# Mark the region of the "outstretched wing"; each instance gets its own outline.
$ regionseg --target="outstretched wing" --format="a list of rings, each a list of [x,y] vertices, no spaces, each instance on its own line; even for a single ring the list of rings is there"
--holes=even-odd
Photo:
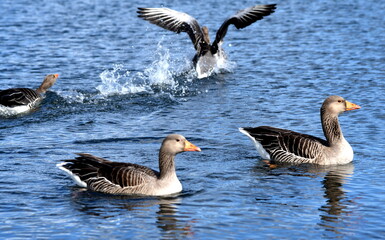
[[[31,104],[32,103],[37,100],[40,96],[35,90],[27,88],[11,88],[13,89],[9,89],[0,91],[0,104],[7,107],[13,107]]]
[[[253,128],[242,128],[241,131],[262,145],[263,149],[270,155],[270,159],[278,162],[309,163],[314,161],[322,151],[322,148],[327,145],[327,141],[310,135],[303,134],[288,130],[264,126]]]
[[[264,17],[269,15],[274,12],[276,8],[276,4],[271,4],[269,5],[258,5],[247,8],[240,11],[226,20],[217,31],[215,40],[212,45],[214,49],[218,49],[217,48],[218,43],[222,41],[226,34],[229,26],[232,24],[238,29],[244,28],[259,20],[260,20]]]
[[[138,17],[142,18],[158,26],[171,31],[178,33],[182,32],[186,32],[189,36],[196,50],[199,51],[201,42],[203,38],[203,34],[201,29],[196,19],[185,13],[176,11],[168,8],[138,8]]]
[[[112,162],[102,158],[96,157],[92,155],[83,153],[79,153],[77,158],[63,161],[65,162],[61,164],[58,167],[70,174],[71,176],[80,186],[87,187],[92,190],[101,192],[112,193],[119,193],[125,188],[130,188],[139,187],[148,181],[149,178],[156,178],[159,173],[149,168],[136,164],[117,162]]]

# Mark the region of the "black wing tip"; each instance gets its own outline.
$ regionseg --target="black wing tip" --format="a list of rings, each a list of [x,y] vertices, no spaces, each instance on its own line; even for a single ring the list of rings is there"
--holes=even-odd
[[[275,12],[277,4],[265,4],[267,5],[262,5],[264,7],[265,7],[265,12],[266,10],[267,15],[263,15],[266,16],[270,15],[270,14]],[[260,5],[258,5],[260,6],[262,6]]]
[[[275,12],[277,4],[268,4],[264,5],[255,5],[254,8],[258,8],[256,9],[255,10],[263,11],[263,13],[260,19],[257,20],[259,20],[263,18],[264,17],[268,16],[273,13]],[[263,9],[258,9],[262,7]]]
[[[60,169],[65,169],[72,172],[71,167],[75,162],[77,160],[73,159],[67,159],[63,160],[60,160],[60,162],[56,164],[56,167]]]
[[[271,13],[275,12],[277,4],[271,4],[267,5],[270,9]]]
[[[76,153],[74,154],[79,155],[73,160],[76,161],[95,161],[100,162],[97,159],[99,158],[91,154],[87,153]]]
[[[266,5],[262,5],[262,6],[266,6],[265,7],[270,9],[271,10],[275,10],[277,6],[277,4],[264,4]],[[261,5],[255,5],[257,6],[261,6]]]
[[[239,130],[246,130],[244,131],[252,130],[260,127],[240,127]]]
[[[268,132],[272,132],[272,129],[274,128],[267,126],[260,126],[256,127],[242,127],[238,129],[242,132],[246,132],[250,134],[262,133],[263,132],[267,133]]]
[[[78,160],[76,159],[63,159],[65,160],[60,160],[61,166],[65,166],[70,163],[74,163]]]
[[[253,127],[242,127],[238,128],[241,133],[246,133],[251,134],[252,132],[255,128]]]
[[[137,13],[142,13],[148,10],[148,8],[140,7],[137,8]]]
[[[137,9],[139,9],[135,12],[138,14],[138,17],[143,17],[141,18],[145,17],[142,15],[145,14],[147,10],[147,8],[138,7]]]
[[[60,162],[67,163],[73,163],[77,161],[86,159],[86,158],[91,156],[92,158],[92,155],[87,153],[74,153],[79,156],[76,157],[71,159],[68,159],[60,160]]]

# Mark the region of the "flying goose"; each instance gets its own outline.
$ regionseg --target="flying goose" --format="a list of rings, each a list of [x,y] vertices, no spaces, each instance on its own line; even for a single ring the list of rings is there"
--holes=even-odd
[[[49,88],[53,86],[57,79],[60,74],[50,74],[45,77],[41,85],[36,90],[28,88],[12,88],[4,90],[0,90],[0,105],[10,108],[15,109],[21,109],[20,112],[31,110],[34,107],[40,103],[43,97],[42,96]]]
[[[338,119],[339,114],[344,112],[361,108],[360,106],[350,102],[339,96],[329,96],[323,103],[320,111],[322,127],[326,140],[321,139],[310,135],[303,134],[288,130],[265,126],[253,128],[248,127],[238,129],[243,133],[252,139],[261,157],[274,162],[289,163],[293,164],[308,163],[323,165],[344,164],[351,162],[353,159],[353,149],[343,136]]]
[[[159,152],[159,172],[144,166],[130,163],[118,162],[114,162],[85,153],[79,153],[75,159],[65,160],[61,163],[57,164],[57,167],[69,174],[72,178],[79,186],[87,188],[93,191],[111,194],[122,195],[143,195],[156,196],[173,194],[182,191],[182,186],[176,175],[174,160],[176,154],[186,151],[201,151],[201,149],[188,141],[181,135],[171,134],[164,139]]]
[[[210,43],[208,28],[204,26],[201,28],[196,19],[186,13],[180,12],[167,8],[138,8],[137,12],[139,17],[163,28],[177,33],[186,32],[189,36],[195,48],[196,53],[193,59],[193,63],[199,78],[201,78],[209,76],[217,65],[218,61],[225,59],[225,53],[221,46],[229,26],[232,24],[238,29],[242,29],[263,18],[273,13],[276,8],[276,4],[271,4],[269,5],[256,5],[239,11],[224,21],[220,28],[218,30],[214,42]]]

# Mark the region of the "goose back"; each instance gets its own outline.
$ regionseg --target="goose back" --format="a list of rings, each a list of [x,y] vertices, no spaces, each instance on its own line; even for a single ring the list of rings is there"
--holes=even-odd
[[[253,140],[258,142],[269,155],[269,160],[280,162],[301,163],[308,163],[320,161],[322,149],[327,146],[328,143],[323,139],[308,135],[288,130],[266,126],[261,126],[254,128],[240,128],[241,132],[249,136]]]
[[[15,107],[25,105],[33,105],[37,100],[41,98],[41,95],[34,90],[33,89],[25,88],[14,88],[10,89],[2,90],[0,92],[0,104],[7,107]]]
[[[156,180],[159,176],[159,172],[140,165],[130,163],[114,162],[88,154],[82,153],[78,153],[79,156],[74,159],[65,160],[59,167],[63,170],[78,177],[82,181],[78,185],[89,188],[91,190],[99,192],[109,193],[111,194],[140,193],[144,192],[144,186],[150,182]]]

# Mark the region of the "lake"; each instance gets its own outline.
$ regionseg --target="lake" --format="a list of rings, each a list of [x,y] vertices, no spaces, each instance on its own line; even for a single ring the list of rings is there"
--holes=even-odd
[[[145,1],[89,0],[78,1],[46,0],[41,1],[1,0],[0,5],[0,89],[15,87],[38,87],[46,74],[57,73],[61,76],[47,94],[40,108],[28,115],[16,117],[2,116],[0,120],[0,235],[2,239],[341,239],[364,239],[385,238],[384,140],[385,104],[385,1],[344,0],[303,1],[295,0],[269,2],[199,0],[195,1]],[[131,162],[158,169],[158,152],[162,139],[170,133],[179,133],[203,150],[179,154],[176,159],[177,174],[184,188],[179,195],[163,197],[113,196],[91,192],[78,187],[56,165],[61,160],[75,157],[75,153],[85,152],[114,161]],[[345,137],[353,147],[355,154],[352,164],[338,166],[280,166],[272,170],[263,162],[250,139],[239,132],[238,127],[268,125],[323,137],[319,113],[322,102],[328,95],[339,95],[363,108],[342,114],[339,120]],[[136,17],[136,7],[167,7],[193,15],[200,24],[208,26],[213,41],[216,31],[225,19],[241,9],[257,4],[277,3],[277,12],[239,31],[231,25],[222,45],[228,56],[227,67],[207,78],[198,79],[190,67],[194,49],[186,33],[174,34]]]

